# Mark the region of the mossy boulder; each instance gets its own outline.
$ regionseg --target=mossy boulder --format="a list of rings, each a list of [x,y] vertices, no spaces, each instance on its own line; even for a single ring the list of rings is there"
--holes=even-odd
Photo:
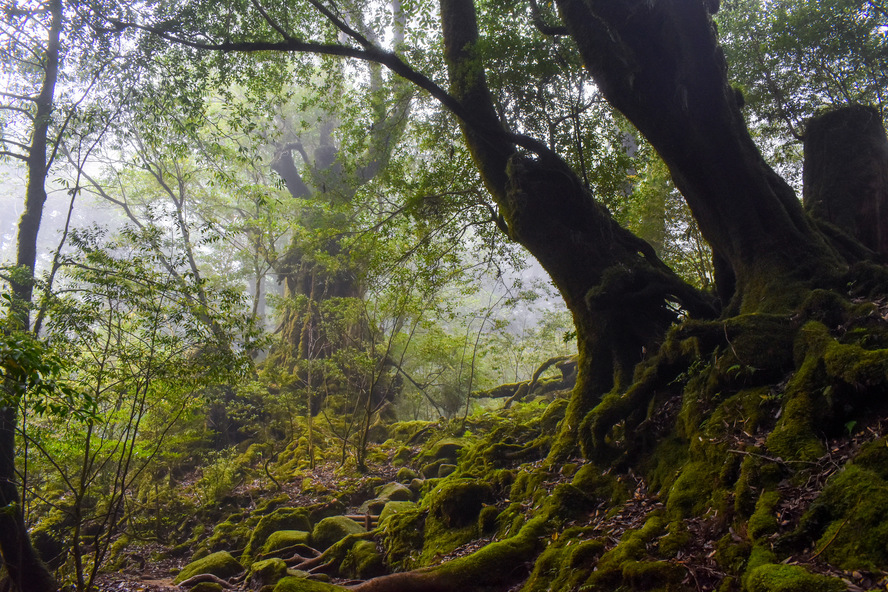
[[[304,508],[279,508],[267,515],[262,517],[254,529],[243,554],[242,559],[245,563],[251,561],[254,555],[265,543],[270,535],[275,532],[287,530],[310,531],[309,510]]]
[[[284,578],[278,582],[274,589],[274,592],[341,592],[346,589],[344,588],[316,580],[291,576]]]
[[[439,459],[422,466],[420,472],[425,479],[437,477],[439,468],[443,464],[447,463],[447,459]]]
[[[248,514],[240,512],[230,515],[226,520],[220,523],[215,526],[211,535],[204,545],[210,552],[219,551],[227,549],[235,549],[245,547],[250,537],[250,528],[246,521]]]
[[[458,465],[444,463],[438,466],[437,477],[442,478],[446,477],[452,474],[456,471]]]
[[[366,532],[365,528],[357,523],[353,520],[344,516],[335,516],[322,519],[313,529],[311,535],[311,540],[314,547],[321,551],[325,550],[348,535]]]
[[[379,516],[379,523],[382,524],[386,519],[395,514],[416,509],[418,505],[410,501],[391,501],[386,503]]]
[[[475,522],[484,504],[493,501],[493,491],[491,485],[484,481],[469,479],[455,479],[448,481],[442,481],[442,485],[432,492],[429,507],[431,515],[449,527],[461,527]]]
[[[407,467],[401,467],[398,471],[396,475],[396,480],[401,483],[410,483],[414,479],[418,477],[418,474],[413,470]]]
[[[226,551],[220,551],[197,560],[185,566],[176,577],[173,582],[177,584],[196,575],[206,574],[210,574],[223,579],[228,579],[237,575],[243,572],[244,568],[231,554]]]
[[[393,482],[377,487],[376,492],[376,497],[363,503],[359,508],[360,513],[379,514],[386,504],[391,501],[408,501],[413,499],[415,494],[409,487],[397,482]]]
[[[407,501],[412,500],[413,494],[409,488],[399,482],[392,482],[379,488],[376,493],[377,499],[383,499],[387,501]]]
[[[255,562],[250,566],[248,578],[248,582],[255,588],[260,588],[263,586],[274,585],[280,580],[287,576],[287,566],[283,559],[276,558],[264,560]]]
[[[454,462],[457,460],[459,453],[464,447],[465,443],[459,439],[446,438],[437,442],[431,449],[429,455],[433,460],[445,460]]]
[[[269,554],[274,552],[301,544],[308,545],[310,542],[310,532],[299,530],[284,530],[272,533],[267,539],[262,548],[262,554]]]
[[[389,566],[403,571],[415,567],[419,552],[423,548],[424,538],[424,527],[427,513],[410,502],[389,502],[380,517],[381,544],[383,548],[386,562]],[[391,511],[387,508],[392,505]]]
[[[385,573],[385,569],[382,555],[377,549],[376,543],[366,540],[359,540],[352,545],[346,554],[340,566],[339,571],[342,576],[357,579],[368,579],[379,576]]]
[[[766,564],[754,568],[747,577],[745,588],[747,592],[844,592],[847,588],[846,584],[838,579],[811,573],[798,565]]]
[[[190,587],[190,592],[222,592],[225,590],[221,584],[214,582],[200,582],[191,588]]]
[[[429,513],[425,524],[423,549],[420,560],[424,564],[430,563],[460,546],[478,537],[478,517],[485,503],[493,501],[493,490],[490,484],[481,480],[465,479],[451,479],[442,481],[438,487],[429,494]]]

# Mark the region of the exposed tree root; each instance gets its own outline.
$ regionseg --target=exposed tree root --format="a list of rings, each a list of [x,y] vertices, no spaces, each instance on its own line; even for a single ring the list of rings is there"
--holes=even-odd
[[[189,589],[203,582],[215,583],[221,586],[225,589],[231,589],[234,587],[228,581],[211,574],[198,574],[179,583],[178,586],[184,589]]]
[[[508,584],[526,576],[530,568],[530,563],[542,547],[541,539],[546,521],[545,517],[537,517],[528,522],[515,537],[487,545],[475,553],[437,566],[383,576],[369,580],[349,589],[359,592],[451,592],[455,590],[466,592],[485,590],[495,587],[506,588]]]

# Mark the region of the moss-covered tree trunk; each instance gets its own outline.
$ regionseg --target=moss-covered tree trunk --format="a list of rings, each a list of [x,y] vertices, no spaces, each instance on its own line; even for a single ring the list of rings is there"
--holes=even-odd
[[[804,138],[804,207],[811,215],[840,229],[885,260],[888,256],[888,140],[878,111],[873,108],[855,105],[828,112],[812,119],[806,127]]]
[[[521,154],[497,116],[475,48],[479,37],[473,0],[441,0],[441,9],[446,58],[449,68],[452,92],[473,119],[462,123],[463,132],[474,159],[506,225],[510,238],[525,246],[550,275],[571,312],[577,329],[579,356],[578,381],[555,455],[560,457],[575,450],[576,431],[584,415],[605,392],[627,388],[635,365],[654,348],[667,327],[677,318],[672,305],[676,305],[696,316],[714,315],[716,310],[706,298],[675,275],[656,255],[652,247],[618,225],[562,159],[544,149],[537,159]]]

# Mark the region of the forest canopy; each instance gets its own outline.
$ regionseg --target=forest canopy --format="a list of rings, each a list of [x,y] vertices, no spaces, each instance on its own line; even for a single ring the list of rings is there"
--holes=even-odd
[[[308,570],[332,570],[362,590],[507,589],[523,577],[524,589],[694,589],[706,589],[682,557],[710,551],[693,547],[685,521],[700,520],[712,541],[745,533],[705,557],[719,590],[834,589],[837,570],[885,570],[883,519],[862,517],[844,496],[840,466],[867,473],[871,489],[886,490],[884,462],[853,460],[884,439],[888,225],[888,143],[882,123],[888,66],[888,11],[874,0],[631,0],[327,2],[323,0],[130,3],[53,0],[1,0],[0,174],[4,175],[0,432],[0,581],[20,590],[90,589],[133,548],[148,541],[200,555],[237,549],[249,575],[264,556],[215,513],[242,494],[251,473],[257,495],[278,491],[308,498],[310,476],[328,466],[365,480],[388,463],[422,462],[414,495],[426,533],[415,556],[405,550],[406,517],[370,528],[337,551],[290,562]],[[629,479],[664,507],[611,542],[576,520],[596,500],[623,505]],[[450,561],[429,542],[472,526],[479,551]],[[760,525],[805,480],[818,486],[781,529]],[[388,550],[379,571],[349,571],[359,540]],[[794,588],[780,588],[781,561],[814,547]],[[839,531],[850,521],[874,537],[865,551],[851,552]],[[857,446],[825,473],[818,468],[840,437]],[[479,501],[469,518],[447,512],[464,495]],[[490,569],[505,557],[527,566],[523,575]],[[515,419],[539,412],[533,432]],[[581,562],[568,548],[572,539],[588,551]],[[763,459],[786,473],[779,479],[760,466]],[[305,513],[310,528],[330,517]]]

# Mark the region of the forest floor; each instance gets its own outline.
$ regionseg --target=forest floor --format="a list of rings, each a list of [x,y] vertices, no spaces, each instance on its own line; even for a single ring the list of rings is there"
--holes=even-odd
[[[779,530],[771,536],[776,538],[792,529],[822,489],[824,482],[848,461],[863,444],[888,433],[888,425],[877,422],[843,438],[831,441],[828,454],[808,468],[809,479],[802,485],[786,482],[779,485],[781,503],[777,510]],[[621,478],[633,493],[618,512],[609,512],[605,502],[582,519],[564,525],[592,527],[587,536],[605,541],[608,547],[616,546],[626,531],[642,527],[652,511],[664,508],[658,495],[650,492],[645,481],[630,471]],[[685,521],[692,543],[683,548],[672,561],[686,568],[685,584],[699,591],[714,590],[727,575],[715,559],[718,533],[724,531],[724,520],[715,512]],[[188,561],[172,559],[150,561],[139,555],[122,571],[101,575],[97,588],[102,592],[180,592],[181,588],[173,584],[174,574]],[[785,558],[783,564],[800,565],[812,572],[840,578],[845,582],[850,592],[860,592],[876,588],[885,589],[888,584],[888,572],[837,571],[819,560],[813,549],[807,549],[802,553]],[[309,505],[320,500],[303,493],[300,483],[284,483],[281,487],[258,492],[254,484],[241,485],[241,494],[259,504],[262,499],[286,493],[293,505]],[[334,463],[318,467],[307,475],[320,489],[335,493],[344,480]],[[366,474],[349,477],[349,491],[361,491],[361,482],[375,477],[393,482],[395,470],[390,463],[373,466]],[[477,539],[440,558],[442,562],[473,553],[490,541],[485,539]],[[340,498],[348,507],[347,512],[356,514],[361,498],[352,494]],[[163,547],[155,545],[144,549],[143,555],[158,557],[166,554]],[[550,487],[570,481],[569,477],[554,473]],[[739,454],[750,454],[741,451],[745,442],[738,441],[732,448]],[[730,531],[732,538],[739,543],[746,534]],[[246,584],[232,587],[232,592],[248,591]],[[515,592],[522,587],[520,582],[511,589]]]

